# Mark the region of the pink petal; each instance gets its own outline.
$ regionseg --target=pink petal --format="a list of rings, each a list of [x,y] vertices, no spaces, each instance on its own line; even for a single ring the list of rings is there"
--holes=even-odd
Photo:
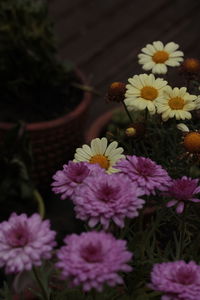
[[[197,203],[200,202],[200,199],[194,198],[190,198],[192,199],[188,199],[192,202],[193,202]]]
[[[169,201],[166,205],[167,207],[171,207],[177,204],[178,201],[176,200],[173,200]]]
[[[184,206],[184,202],[180,202],[177,206],[176,211],[179,215],[180,214],[183,212],[185,204]]]

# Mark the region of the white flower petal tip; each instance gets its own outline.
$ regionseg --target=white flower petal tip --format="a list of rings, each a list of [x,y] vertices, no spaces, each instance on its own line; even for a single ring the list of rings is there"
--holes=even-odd
[[[177,125],[177,129],[181,130],[183,132],[189,132],[189,128],[183,123],[181,123]]]

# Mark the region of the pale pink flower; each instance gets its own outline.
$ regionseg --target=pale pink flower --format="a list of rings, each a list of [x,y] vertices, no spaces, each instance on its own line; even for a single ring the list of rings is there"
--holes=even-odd
[[[122,159],[117,163],[116,168],[122,173],[128,176],[131,181],[136,183],[143,191],[143,193],[147,195],[154,194],[155,194],[156,190],[165,191],[171,180],[166,170],[161,166],[155,163],[155,162],[148,158],[135,156],[135,155],[131,156],[127,155],[126,159]]]
[[[167,191],[164,195],[168,196],[173,199],[171,200],[167,203],[167,207],[171,207],[175,205],[177,205],[176,210],[177,213],[182,213],[184,209],[185,204],[187,201],[194,202],[200,202],[200,198],[199,200],[196,195],[200,192],[200,186],[198,186],[199,179],[194,179],[184,176],[180,179],[177,179],[173,180]]]
[[[193,261],[187,263],[184,261],[177,261],[173,262],[169,262],[157,264],[154,265],[151,274],[151,288],[157,291],[160,291],[165,293],[162,298],[162,300],[195,300],[199,299],[200,293],[200,266]]]
[[[123,227],[125,218],[136,218],[139,214],[138,210],[142,208],[145,202],[143,199],[139,198],[142,193],[140,188],[134,183],[130,181],[128,177],[118,173],[114,173],[112,174],[99,174],[94,177],[89,177],[77,190],[75,195],[73,199],[75,206],[76,217],[84,221],[88,221],[89,226],[93,227],[98,223],[102,224],[105,230],[109,225],[112,220],[118,227]]]
[[[61,199],[63,200],[68,198],[68,197],[72,198],[74,194],[77,187],[83,183],[85,179],[89,176],[95,176],[95,173],[101,173],[106,172],[97,164],[90,164],[86,162],[75,162],[69,161],[67,165],[63,165],[63,170],[58,170],[53,177],[54,181],[51,185],[52,187],[52,191],[57,194],[61,194]]]
[[[43,259],[49,259],[51,256],[53,247],[56,245],[55,238],[56,232],[50,230],[50,224],[48,220],[42,220],[39,214],[33,214],[30,218],[26,214],[16,215],[14,212],[10,217],[8,221],[0,222],[0,267],[5,267],[6,273],[16,273],[25,270],[31,270],[33,265],[37,266],[41,265]]]
[[[74,234],[67,236],[64,240],[66,245],[57,251],[58,262],[56,265],[61,271],[61,278],[68,280],[71,286],[82,286],[84,291],[87,292],[93,288],[99,291],[102,291],[104,283],[110,286],[114,286],[118,284],[123,284],[123,279],[117,272],[129,272],[133,269],[127,264],[132,258],[132,253],[127,250],[126,241],[124,240],[117,240],[114,236],[109,233],[92,231],[85,233],[81,233],[80,235]]]

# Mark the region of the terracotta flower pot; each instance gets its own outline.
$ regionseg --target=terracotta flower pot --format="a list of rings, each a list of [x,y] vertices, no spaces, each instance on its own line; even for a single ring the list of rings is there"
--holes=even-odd
[[[72,158],[75,150],[84,140],[84,124],[91,100],[91,93],[84,91],[82,100],[79,104],[73,111],[59,118],[52,120],[27,124],[26,127],[32,147],[34,162],[34,170],[32,176],[34,180],[39,186],[46,187],[50,184],[52,175],[68,160]],[[0,142],[2,142],[4,137],[8,130],[12,128],[15,125],[11,123],[0,122]],[[87,84],[85,78],[81,72],[77,70],[77,75],[81,80],[83,84]]]
[[[114,113],[117,109],[116,108],[111,110],[110,110],[106,112],[101,115],[91,124],[90,128],[86,131],[85,136],[85,143],[88,144],[89,144],[92,139],[99,137],[101,137],[101,134],[111,120]]]

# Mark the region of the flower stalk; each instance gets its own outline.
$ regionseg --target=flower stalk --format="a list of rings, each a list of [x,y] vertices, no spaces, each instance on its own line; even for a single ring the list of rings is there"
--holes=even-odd
[[[49,296],[41,280],[40,279],[38,272],[36,268],[37,267],[33,267],[33,273],[37,283],[38,283],[39,286],[41,290],[42,295],[44,300],[50,300]]]

